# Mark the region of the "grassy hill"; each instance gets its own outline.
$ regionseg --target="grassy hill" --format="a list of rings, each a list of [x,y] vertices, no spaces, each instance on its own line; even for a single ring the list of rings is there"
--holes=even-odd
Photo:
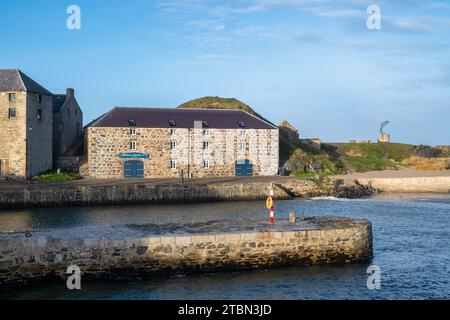
[[[178,106],[178,108],[185,109],[221,109],[242,110],[251,114],[263,120],[272,124],[274,124],[266,119],[256,112],[248,105],[235,98],[227,98],[207,96],[207,97],[200,98],[189,101]]]

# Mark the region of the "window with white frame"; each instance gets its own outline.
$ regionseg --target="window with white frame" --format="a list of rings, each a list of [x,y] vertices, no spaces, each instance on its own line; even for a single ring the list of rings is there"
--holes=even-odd
[[[176,169],[177,167],[177,160],[170,160],[170,168],[172,169]]]
[[[134,128],[130,128],[130,135],[135,136],[136,134],[136,129]]]
[[[203,135],[206,136],[210,136],[210,130],[203,130]]]
[[[246,130],[240,130],[240,136],[245,136],[246,134]]]
[[[209,169],[209,160],[203,160],[203,166],[205,169]]]
[[[176,141],[171,141],[170,146],[171,150],[176,150],[177,149],[177,145]]]
[[[130,148],[132,151],[136,151],[137,149],[137,142],[135,141],[131,141],[130,144]]]
[[[176,134],[176,129],[170,129],[169,133],[170,133],[171,136],[175,136]]]
[[[209,150],[210,145],[208,141],[204,141],[203,144],[203,149],[205,150]]]
[[[246,142],[242,141],[240,143],[240,150],[246,150]]]

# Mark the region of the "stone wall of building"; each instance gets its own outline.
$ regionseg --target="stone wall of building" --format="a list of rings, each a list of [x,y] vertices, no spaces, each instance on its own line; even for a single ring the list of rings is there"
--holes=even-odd
[[[27,161],[29,164],[28,173],[31,177],[52,169],[53,165],[53,97],[49,95],[44,95],[28,92],[27,95],[27,132],[28,148]],[[42,97],[42,101],[38,100],[40,95]]]
[[[277,129],[266,130],[258,129],[237,130],[233,129],[209,129],[206,134],[203,129],[175,129],[174,133],[171,129],[136,128],[136,135],[130,134],[130,128],[115,128],[89,127],[86,134],[87,168],[90,176],[97,178],[124,178],[124,162],[130,159],[122,159],[118,156],[123,153],[136,152],[150,154],[150,159],[140,159],[144,162],[145,178],[152,178],[180,177],[182,173],[187,177],[235,176],[235,163],[240,160],[249,160],[253,162],[254,175],[272,176],[278,173],[279,138]],[[136,142],[136,150],[130,150],[132,140]],[[171,168],[171,160],[176,161],[176,168]],[[204,142],[209,142],[209,149],[204,149]],[[204,168],[204,161],[208,161],[210,168]],[[171,142],[176,143],[176,148],[171,150]]]
[[[27,92],[15,92],[16,96],[16,101],[9,101],[9,92],[1,92],[0,97],[0,163],[7,166],[7,175],[19,178],[24,178],[31,175],[32,176],[48,170],[52,168],[52,125],[53,121],[52,102],[52,97],[48,95],[42,95],[42,100],[39,99],[39,94]],[[15,109],[16,116],[11,118],[9,109]],[[41,110],[41,120],[38,119],[38,110]]]
[[[21,177],[25,177],[26,173],[26,119],[27,115],[26,104],[27,96],[26,92],[1,92],[0,97],[0,175],[3,171],[8,176]],[[16,117],[9,118],[9,108],[15,109]],[[16,93],[16,101],[9,101],[9,93]]]
[[[82,139],[82,135],[83,113],[75,98],[73,89],[68,89],[66,95],[66,99],[64,104],[60,111],[60,112],[54,114],[54,121],[53,125],[54,139],[53,143],[54,147],[54,158],[56,161],[58,157],[63,155],[80,139]]]
[[[181,273],[252,269],[291,265],[308,265],[338,263],[347,263],[367,261],[372,258],[372,232],[371,223],[366,220],[353,220],[345,218],[321,217],[322,218],[308,218],[307,224],[316,226],[312,229],[289,227],[280,227],[274,231],[266,231],[173,235],[162,236],[94,238],[85,239],[75,238],[59,239],[36,236],[28,239],[17,235],[0,237],[0,288],[16,287],[40,282],[46,280],[60,281],[64,284],[69,275],[65,273],[69,265],[77,265],[81,270],[82,281],[101,278],[126,278],[133,279],[154,275],[168,275]]]

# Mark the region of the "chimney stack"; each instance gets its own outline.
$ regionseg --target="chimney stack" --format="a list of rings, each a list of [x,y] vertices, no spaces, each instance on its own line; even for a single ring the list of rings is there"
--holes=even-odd
[[[74,90],[73,88],[69,88],[66,90],[66,94],[67,98],[72,97],[74,97]]]

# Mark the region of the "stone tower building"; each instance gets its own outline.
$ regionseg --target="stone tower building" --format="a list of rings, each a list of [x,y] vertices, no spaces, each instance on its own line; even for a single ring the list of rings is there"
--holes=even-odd
[[[52,144],[53,110],[53,96],[50,92],[17,69],[0,70],[0,176],[9,176],[23,178],[29,178],[52,168],[53,148]]]

